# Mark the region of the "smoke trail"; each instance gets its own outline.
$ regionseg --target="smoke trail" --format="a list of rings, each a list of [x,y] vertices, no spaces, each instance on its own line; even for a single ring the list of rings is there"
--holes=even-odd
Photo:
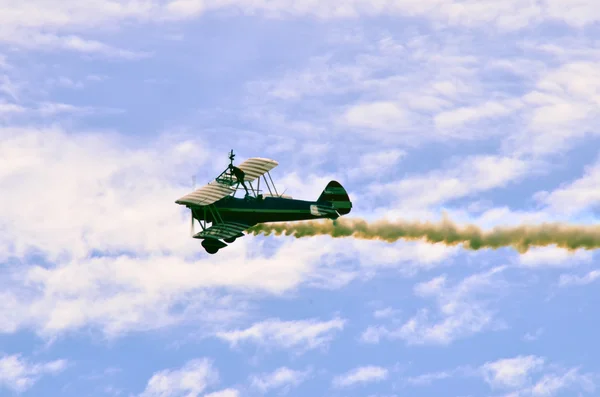
[[[411,240],[424,240],[431,243],[443,243],[450,246],[461,244],[467,249],[476,250],[487,248],[495,249],[503,247],[513,247],[521,253],[527,252],[531,246],[543,246],[554,245],[572,251],[581,248],[589,250],[600,248],[600,226],[584,226],[555,223],[545,223],[537,225],[525,225],[513,227],[497,227],[489,231],[484,231],[474,225],[467,225],[459,227],[444,215],[442,221],[436,223],[426,222],[391,222],[383,220],[377,221],[371,223],[361,219],[342,218],[335,221],[314,221],[290,223],[259,224],[249,229],[249,233],[269,235],[273,233],[277,235],[292,235],[298,238],[308,236],[329,235],[335,238],[348,237],[371,240],[381,240],[389,242],[394,242],[400,239]]]

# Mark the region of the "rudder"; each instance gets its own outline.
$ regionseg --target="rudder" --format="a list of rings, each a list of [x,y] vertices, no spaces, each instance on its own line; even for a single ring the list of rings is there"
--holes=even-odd
[[[336,181],[330,181],[321,194],[316,202],[330,202],[340,215],[344,215],[348,214],[351,210],[352,204],[348,195],[346,191],[340,183]]]

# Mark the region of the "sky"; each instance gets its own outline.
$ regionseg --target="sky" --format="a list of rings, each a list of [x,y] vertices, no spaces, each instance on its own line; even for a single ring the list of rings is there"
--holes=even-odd
[[[597,341],[600,270],[597,252],[540,247],[521,254],[510,248],[474,251],[418,241],[389,243],[348,238],[249,235],[211,256],[189,234],[189,211],[173,202],[191,190],[191,178],[206,184],[227,167],[229,150],[234,149],[237,161],[264,156],[280,163],[271,173],[278,189],[298,199],[315,200],[330,180],[342,182],[353,202],[352,218],[438,222],[445,214],[457,223],[489,227],[547,222],[597,224],[600,199],[600,11],[596,0],[111,0],[0,0],[0,396],[246,397],[275,396],[379,397],[422,396],[474,397],[591,396],[600,395],[600,348]]]

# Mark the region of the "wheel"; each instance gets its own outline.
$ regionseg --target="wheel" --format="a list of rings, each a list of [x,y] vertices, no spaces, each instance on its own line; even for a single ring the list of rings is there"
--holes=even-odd
[[[225,242],[230,244],[234,242],[236,239],[236,237],[231,237],[233,238],[225,238],[224,240]]]
[[[212,247],[210,246],[208,247],[204,247],[207,253],[212,254],[216,254],[219,250],[220,249],[216,247]]]
[[[214,254],[218,252],[221,247],[216,244],[214,244],[214,242],[210,240],[203,240],[202,245],[206,252],[210,254]]]

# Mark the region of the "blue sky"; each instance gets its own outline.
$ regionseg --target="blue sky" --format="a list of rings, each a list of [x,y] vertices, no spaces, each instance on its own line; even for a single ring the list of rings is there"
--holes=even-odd
[[[491,0],[349,1],[102,0],[0,1],[0,306],[0,396],[134,396],[147,397],[338,396],[381,397],[404,396],[595,396],[600,390],[600,350],[597,346],[598,254],[592,251],[568,252],[554,247],[536,248],[522,255],[511,249],[471,251],[421,242],[389,243],[348,239],[248,236],[211,257],[188,234],[189,214],[173,202],[189,191],[191,174],[202,184],[211,180],[227,165],[227,152],[233,148],[239,161],[254,156],[275,158],[280,164],[272,173],[278,188],[299,199],[316,199],[330,179],[341,181],[353,200],[352,218],[439,221],[444,213],[456,222],[487,227],[551,221],[596,224],[600,194],[599,136],[600,96],[599,8],[594,0]]]

